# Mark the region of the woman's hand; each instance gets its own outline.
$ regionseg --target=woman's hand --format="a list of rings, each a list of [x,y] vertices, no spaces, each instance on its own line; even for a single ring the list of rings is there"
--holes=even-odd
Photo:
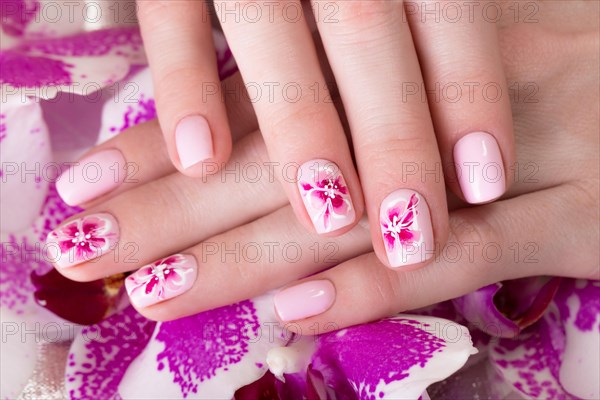
[[[434,254],[435,247],[444,245],[449,232],[443,173],[456,167],[459,178],[450,183],[450,189],[470,203],[485,203],[501,197],[510,181],[505,172],[515,160],[511,111],[501,61],[495,22],[488,17],[488,2],[457,6],[458,18],[448,18],[445,2],[408,3],[398,0],[370,1],[254,1],[214,1],[215,19],[220,22],[249,91],[271,161],[284,171],[283,187],[299,220],[310,230],[329,236],[345,233],[359,221],[365,208],[369,216],[375,251],[381,261],[391,267],[420,267]],[[212,47],[209,6],[203,1],[185,0],[181,1],[139,1],[139,18],[155,84],[159,119],[172,163],[184,174],[199,177],[223,165],[231,153],[230,130]],[[349,123],[358,171],[354,167],[351,149],[344,135],[344,126],[331,99],[324,71],[330,63]],[[310,27],[318,31],[326,56],[320,57]],[[393,218],[401,209],[413,209],[411,220],[399,221]],[[404,236],[407,226],[420,233]]]
[[[301,289],[285,290],[276,296],[276,306],[282,319],[299,323],[291,327],[306,327],[317,321],[324,328],[325,322],[335,322],[340,327],[382,317],[393,312],[417,307],[457,296],[492,282],[540,274],[598,278],[598,138],[595,131],[599,116],[575,104],[598,104],[598,93],[588,89],[597,86],[597,24],[578,25],[580,20],[592,15],[583,7],[570,21],[578,21],[575,27],[563,24],[558,34],[549,28],[566,10],[546,4],[544,25],[511,25],[501,31],[510,81],[521,85],[532,82],[539,89],[533,102],[522,102],[522,97],[514,97],[519,159],[512,172],[517,184],[509,191],[507,200],[471,209],[454,210],[450,216],[450,243],[440,251],[434,262],[417,271],[389,271],[370,253],[369,231],[365,224],[360,224],[347,234],[331,240],[305,232],[292,216],[292,210],[272,177],[277,174],[272,168],[258,132],[239,141],[229,168],[203,182],[175,174],[160,143],[160,132],[156,124],[135,127],[93,150],[119,149],[126,160],[140,166],[139,183],[126,183],[89,207],[84,216],[110,213],[108,224],[119,223],[108,243],[95,241],[110,250],[92,262],[84,262],[70,269],[69,252],[75,254],[73,240],[89,232],[63,228],[73,226],[72,220],[64,224],[62,230],[71,235],[65,242],[67,251],[58,262],[64,275],[76,280],[91,280],[118,272],[130,271],[166,257],[168,261],[143,268],[127,280],[133,303],[145,315],[153,319],[172,319],[254,296],[336,264],[340,265],[302,281]],[[234,103],[245,126],[253,126],[247,107]],[[578,47],[566,42],[561,31],[578,33]],[[167,283],[164,272],[175,262],[176,279]],[[563,46],[566,52],[560,59],[546,49]],[[154,148],[153,163],[145,162],[143,157]],[[185,256],[168,259],[174,252]],[[540,75],[541,66],[552,65]],[[588,60],[574,65],[573,59]],[[554,57],[549,64],[544,57]],[[126,257],[138,249],[133,258]]]

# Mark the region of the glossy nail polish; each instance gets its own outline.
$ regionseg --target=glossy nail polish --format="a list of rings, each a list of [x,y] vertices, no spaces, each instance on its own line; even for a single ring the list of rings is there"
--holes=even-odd
[[[320,234],[335,231],[353,223],[356,217],[355,212],[348,188],[342,175],[337,165],[330,161],[322,159],[317,159],[305,163],[298,169],[298,186],[305,207],[312,221],[316,231]]]
[[[424,198],[417,192],[407,189],[400,189],[390,194],[383,200],[380,210],[380,226],[389,264],[394,268],[401,267],[423,262],[432,257],[434,253],[433,231],[429,208]]]
[[[79,161],[61,174],[56,183],[56,188],[61,198],[69,205],[77,205],[93,199],[113,190],[121,184],[125,178],[127,171],[126,162],[121,152],[115,149],[109,149],[96,152],[85,158]]]
[[[112,215],[105,213],[87,215],[62,225],[49,233],[46,241],[47,253],[50,261],[60,268],[66,268],[74,266],[99,257],[111,251],[116,245],[119,238],[119,229],[117,221]]]
[[[212,134],[207,120],[201,116],[189,116],[182,119],[177,125],[175,134],[176,144],[176,148],[183,168],[186,169],[200,162],[214,157]]]
[[[457,175],[462,192],[467,202],[474,204],[479,204],[493,201],[503,195],[506,189],[506,180],[502,156],[497,142],[491,134],[483,132],[475,132],[462,137],[454,146],[454,160],[456,165]]]
[[[274,303],[277,314],[282,321],[290,321],[299,320],[320,314],[329,309],[335,300],[335,289],[332,283],[327,280],[316,280],[305,282],[282,290],[274,296]]]
[[[197,273],[197,263],[193,256],[181,254],[176,254],[169,257],[156,261],[141,268],[126,278],[125,285],[128,294],[133,305],[139,308],[143,308],[178,296],[187,291],[192,287],[196,279]]]

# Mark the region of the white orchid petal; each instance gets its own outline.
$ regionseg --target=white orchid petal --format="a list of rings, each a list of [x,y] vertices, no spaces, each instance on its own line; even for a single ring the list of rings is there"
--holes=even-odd
[[[120,82],[116,86],[110,99],[104,105],[102,116],[102,123],[97,143],[99,144],[113,137],[124,130],[136,125],[156,118],[152,80],[149,68],[145,68]]]
[[[271,348],[281,346],[288,340],[283,334],[275,317],[272,302],[272,293],[261,297],[158,325],[151,340],[142,353],[129,367],[119,387],[119,393],[123,398],[164,399],[175,399],[188,398],[199,399],[232,398],[236,390],[259,379],[266,372],[265,357]]]
[[[26,97],[10,96],[2,104],[2,110],[0,116],[0,158],[2,162],[2,170],[0,184],[0,212],[2,216],[0,226],[1,232],[13,232],[20,231],[30,226],[39,214],[48,191],[48,181],[53,178],[47,175],[51,174],[53,170],[47,167],[51,159],[51,148],[47,128],[42,115],[40,104]]]
[[[128,366],[142,351],[149,339],[156,323],[148,320],[130,306],[99,323],[83,329],[75,338],[70,348],[65,375],[65,390],[71,400],[96,398],[111,399],[116,398],[118,386]]]
[[[554,302],[561,304],[559,308],[565,331],[565,347],[559,372],[559,379],[563,388],[571,394],[580,398],[591,399],[600,398],[600,346],[600,281],[570,280],[564,281]]]
[[[478,353],[473,346],[468,330],[455,322],[435,317],[401,314],[394,317],[368,324],[356,326],[320,336],[318,342],[312,366],[323,374],[327,385],[337,390],[347,392],[352,388],[359,398],[389,398],[418,399],[430,384],[443,380],[461,368],[472,354]]]

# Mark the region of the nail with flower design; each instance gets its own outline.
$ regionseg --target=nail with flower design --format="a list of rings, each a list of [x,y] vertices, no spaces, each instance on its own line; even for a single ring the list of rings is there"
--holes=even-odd
[[[52,262],[60,268],[68,268],[91,260],[99,257],[111,251],[116,245],[119,238],[119,228],[116,220],[112,215],[105,213],[100,213],[84,216],[65,224],[50,232],[47,238],[47,248]]]
[[[125,285],[128,294],[133,305],[138,308],[143,308],[166,300],[180,295],[190,289],[194,283],[197,275],[197,264],[193,256],[180,254],[176,254],[169,257],[158,260],[141,268],[126,278]]]
[[[380,226],[389,264],[393,268],[406,266],[423,262],[432,257],[434,252],[433,232],[429,208],[424,198],[417,192],[407,189],[400,189],[390,194],[383,200],[380,211]]]
[[[329,160],[317,159],[304,163],[298,170],[298,186],[306,209],[316,230],[320,234],[331,232],[352,224],[356,217],[352,201],[344,179],[337,165]]]

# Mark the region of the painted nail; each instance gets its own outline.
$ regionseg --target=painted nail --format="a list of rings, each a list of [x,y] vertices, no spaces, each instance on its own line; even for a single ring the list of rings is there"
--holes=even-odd
[[[424,198],[415,191],[407,189],[400,189],[390,194],[383,200],[380,210],[380,224],[384,243],[389,263],[392,268],[407,266],[425,261],[433,256],[434,249],[433,232],[429,208]]]
[[[119,229],[117,221],[112,215],[105,213],[87,215],[77,219],[61,226],[49,233],[46,241],[47,247],[47,252],[52,262],[61,268],[68,268],[99,257],[112,250],[116,245],[119,238]]]
[[[126,278],[125,285],[128,294],[133,305],[139,308],[143,308],[166,300],[180,295],[190,289],[194,283],[197,275],[197,264],[193,256],[180,254],[177,254],[154,262],[141,268]]]
[[[329,309],[335,299],[335,289],[332,283],[327,280],[315,280],[299,284],[285,289],[281,291],[274,296],[274,303],[276,311],[282,321],[292,321],[306,318],[320,314]]]
[[[298,169],[298,185],[304,205],[311,219],[316,230],[319,234],[335,231],[353,223],[356,216],[352,201],[344,179],[337,165],[329,160],[317,159],[305,163]]]
[[[56,182],[56,187],[59,195],[68,205],[77,205],[93,199],[114,189],[122,183],[127,173],[126,162],[121,152],[115,149],[110,149],[97,152],[81,160],[67,170],[63,172]]]
[[[189,116],[182,119],[178,124],[176,128],[176,147],[183,168],[186,169],[200,162],[214,157],[213,149],[213,145],[211,133],[209,125],[206,119],[201,116]]]
[[[475,205],[492,201],[503,195],[506,189],[505,174],[501,152],[496,140],[492,135],[484,132],[474,132],[463,137],[454,145],[454,160],[456,164],[457,175],[462,192],[467,202]]]

